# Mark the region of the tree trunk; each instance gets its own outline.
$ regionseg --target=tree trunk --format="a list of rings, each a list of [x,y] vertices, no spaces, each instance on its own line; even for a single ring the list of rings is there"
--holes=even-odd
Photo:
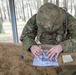
[[[5,33],[5,32],[3,28],[2,21],[0,18],[0,34]]]
[[[39,9],[41,5],[41,0],[40,1],[38,0],[37,1],[37,11]]]
[[[6,16],[5,9],[3,2],[3,0],[1,0],[2,6],[3,13],[4,17],[3,20],[6,20]]]
[[[2,17],[1,10],[0,8],[0,35],[1,33],[5,33],[5,32],[3,28],[2,22],[3,22],[1,18]]]
[[[49,1],[52,3],[52,0]]]
[[[76,19],[76,0],[74,2],[73,0],[75,12],[75,15],[74,15]]]
[[[24,8],[24,4],[23,0],[22,1],[22,6],[23,16],[23,20],[26,21],[25,13]]]
[[[9,20],[10,22],[10,13],[9,8],[8,1],[6,0],[6,3],[8,15]]]
[[[59,0],[56,0],[56,5],[59,6]]]
[[[71,14],[72,12],[72,0],[71,1]]]
[[[44,4],[48,2],[48,0],[44,0]]]
[[[66,10],[68,10],[68,0],[64,0],[63,5]]]
[[[30,4],[28,4],[29,6],[30,12],[31,17],[32,15],[32,10]]]

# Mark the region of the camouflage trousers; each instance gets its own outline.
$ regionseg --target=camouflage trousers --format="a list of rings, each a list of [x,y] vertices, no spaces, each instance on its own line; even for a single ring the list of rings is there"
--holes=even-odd
[[[58,75],[76,75],[76,65],[66,65],[68,66],[63,66],[55,68]]]

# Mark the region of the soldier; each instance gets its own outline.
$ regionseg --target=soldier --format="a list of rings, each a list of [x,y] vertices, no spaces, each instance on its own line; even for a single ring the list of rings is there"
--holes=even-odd
[[[36,35],[37,37],[37,38],[41,43],[42,44],[54,45],[47,53],[48,58],[52,59],[51,58],[56,54],[56,58],[57,58],[59,54],[63,51],[64,52],[71,52],[75,51],[76,47],[76,19],[71,15],[63,9],[51,3],[47,3],[43,5],[39,8],[39,9],[37,13],[38,14],[36,14],[29,19],[24,28],[20,39],[22,42],[24,49],[30,51],[34,54],[35,57],[39,58],[39,54],[40,56],[43,52],[42,48],[40,48],[37,44],[35,40]]]

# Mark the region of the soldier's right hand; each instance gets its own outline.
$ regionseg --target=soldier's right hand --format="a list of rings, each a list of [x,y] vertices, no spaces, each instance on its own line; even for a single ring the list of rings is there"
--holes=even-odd
[[[32,45],[30,49],[33,54],[36,58],[41,59],[39,57],[43,52],[43,51],[39,46],[35,45],[33,45],[33,47]]]

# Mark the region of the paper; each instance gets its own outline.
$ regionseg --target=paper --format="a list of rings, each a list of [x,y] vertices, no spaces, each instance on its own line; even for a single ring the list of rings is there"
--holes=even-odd
[[[63,62],[66,63],[74,61],[73,60],[70,54],[68,55],[62,55]]]
[[[57,60],[55,60],[55,55],[52,59],[51,61],[48,57],[47,59],[46,52],[49,50],[44,50],[43,54],[40,56],[40,60],[35,57],[34,56],[33,65],[36,66],[58,66],[59,65]]]

